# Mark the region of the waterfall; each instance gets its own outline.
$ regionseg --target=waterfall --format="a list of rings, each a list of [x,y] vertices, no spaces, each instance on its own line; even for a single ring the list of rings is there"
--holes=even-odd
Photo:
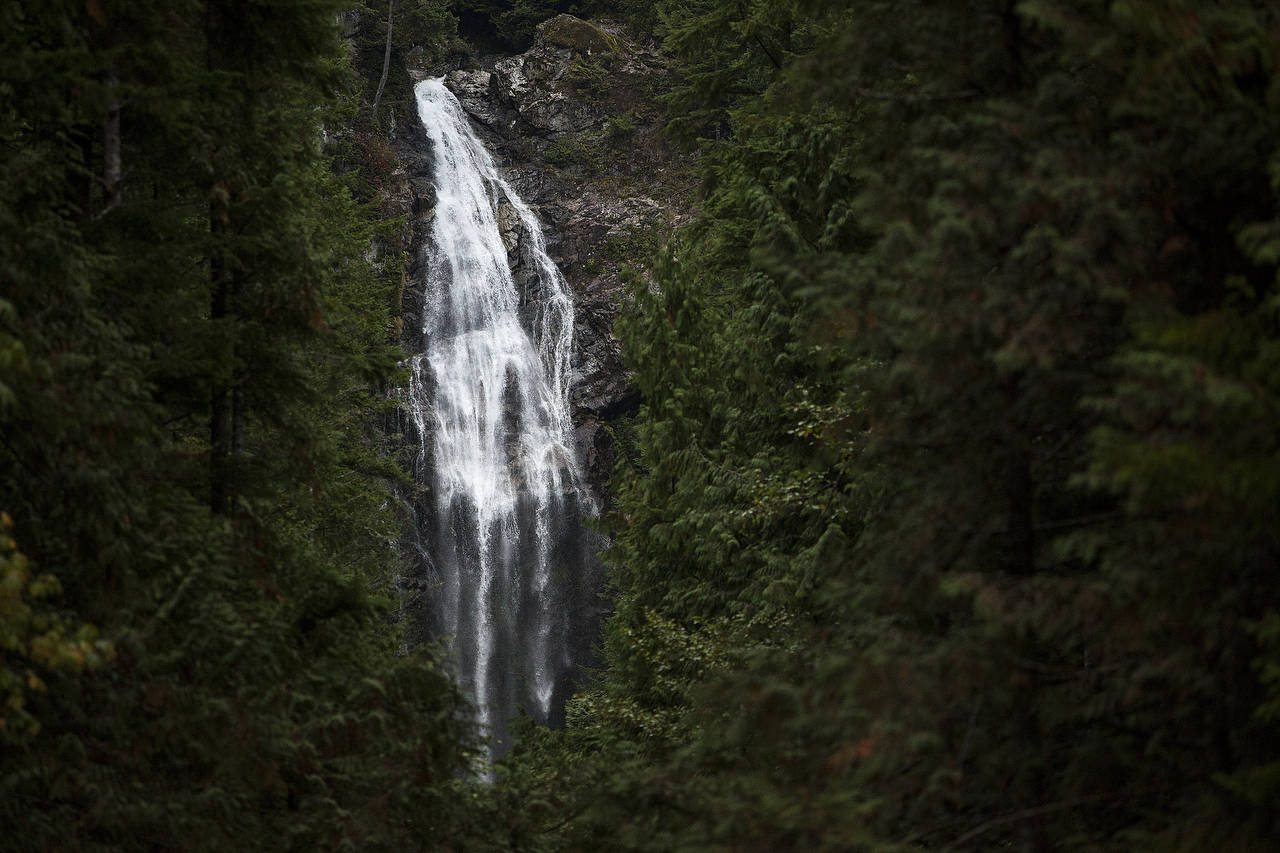
[[[415,86],[418,114],[431,142],[437,203],[421,269],[425,270],[422,330],[426,350],[410,360],[409,410],[419,443],[417,471],[425,494],[417,503],[422,578],[429,634],[449,643],[457,678],[474,702],[480,728],[492,736],[491,757],[506,750],[506,720],[520,708],[541,723],[561,712],[568,680],[584,654],[575,615],[583,610],[581,586],[593,550],[578,526],[579,513],[591,511],[572,450],[568,397],[574,309],[564,278],[547,255],[543,233],[534,214],[502,178],[455,98],[438,78]],[[518,243],[509,255],[499,224],[500,215],[519,220]]]

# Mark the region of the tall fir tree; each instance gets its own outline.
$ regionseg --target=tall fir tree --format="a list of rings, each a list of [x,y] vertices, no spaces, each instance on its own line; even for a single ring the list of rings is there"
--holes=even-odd
[[[465,704],[428,650],[402,654],[385,590],[395,561],[396,521],[385,507],[392,470],[377,457],[371,425],[396,370],[389,309],[400,271],[373,267],[364,257],[374,224],[330,168],[321,144],[326,127],[349,115],[349,78],[334,21],[343,4],[243,2],[117,3],[4,4],[0,239],[4,277],[0,493],[17,545],[5,548],[4,686],[23,726],[6,727],[0,763],[0,850],[429,849],[446,845],[460,831],[454,777],[469,764],[472,739]]]
[[[687,86],[674,94],[678,129],[700,139],[706,193],[699,222],[640,290],[625,338],[644,397],[636,464],[622,474],[613,565],[616,604],[598,685],[576,700],[568,733],[533,741],[511,761],[511,785],[525,797],[549,784],[559,804],[520,836],[527,849],[779,849],[1266,850],[1275,845],[1275,626],[1275,393],[1277,18],[1269,3],[986,3],[921,3],[662,4],[668,47],[685,56]]]

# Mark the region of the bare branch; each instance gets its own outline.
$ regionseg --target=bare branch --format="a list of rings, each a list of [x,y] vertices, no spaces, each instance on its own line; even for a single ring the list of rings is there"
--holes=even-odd
[[[392,47],[392,32],[394,0],[389,0],[388,11],[387,36],[384,57],[384,62],[381,77],[372,107],[372,123],[376,129],[377,117],[381,99],[387,81]]]

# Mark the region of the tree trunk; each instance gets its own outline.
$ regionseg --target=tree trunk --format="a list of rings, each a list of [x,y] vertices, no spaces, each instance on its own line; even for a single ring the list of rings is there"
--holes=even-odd
[[[1016,415],[1022,395],[1022,377],[1015,375],[1006,379],[1004,389],[1005,421],[1003,431],[1008,453],[1006,460],[1006,484],[1005,495],[1007,503],[1008,530],[1007,571],[1017,575],[1031,575],[1034,570],[1035,547],[1034,512],[1035,484],[1032,467],[1032,447],[1028,429]]]
[[[233,459],[242,456],[244,451],[244,421],[245,411],[243,374],[237,370],[233,383],[231,404],[232,402],[232,409],[231,423],[232,429],[230,450]],[[233,360],[239,354],[233,349]]]
[[[122,190],[122,163],[120,118],[121,108],[118,91],[118,78],[113,70],[107,77],[106,85],[109,92],[108,109],[103,128],[103,178],[105,201],[103,213],[109,212],[120,205]]]
[[[90,219],[95,215],[93,209],[95,183],[93,161],[96,136],[96,128],[90,124],[76,124],[70,132],[71,138],[77,141],[80,149],[80,170],[68,187],[70,200],[79,209],[79,217],[82,221]]]
[[[227,231],[226,210],[215,201],[210,208],[211,230],[215,238],[215,245],[211,259],[211,293],[210,318],[221,337],[217,342],[210,403],[211,479],[211,508],[216,514],[230,515],[235,499],[236,459],[243,454],[245,405],[244,396],[244,375],[237,363],[240,350],[237,340],[240,297],[243,279],[242,273],[228,261],[224,249],[217,244]]]
[[[392,47],[392,31],[394,0],[389,0],[387,30],[387,36],[381,78],[375,96],[372,108],[372,124],[376,130],[377,118],[381,98],[387,81]]]
[[[1033,503],[1034,499],[1034,482],[1031,471],[1031,455],[1026,447],[1018,447],[1013,449],[1009,465],[1007,492],[1009,521],[1010,569],[1014,574],[1029,575],[1033,573],[1035,546]]]
[[[228,347],[220,342],[215,344],[217,356],[213,370],[210,403],[210,476],[211,480],[210,507],[215,514],[227,515],[231,504],[231,493],[229,464],[232,440],[232,400],[231,383],[223,377],[223,368],[230,368]],[[225,233],[225,225],[222,219],[222,212],[215,201],[210,207],[210,227],[215,243],[210,261],[211,291],[210,317],[216,328],[228,316],[229,300],[229,286],[227,266],[219,238]]]
[[[210,376],[210,508],[216,515],[231,515],[236,499],[236,471],[234,461],[242,452],[244,411],[243,374],[237,365],[240,299],[245,274],[240,261],[229,248],[230,237],[235,231],[232,207],[236,192],[225,177],[220,178],[223,168],[215,163],[208,211],[211,240],[210,263],[210,319],[215,336],[212,352],[213,364]],[[224,46],[236,40],[234,26],[238,20],[233,4],[209,2],[206,6],[206,67],[213,73],[223,66]]]

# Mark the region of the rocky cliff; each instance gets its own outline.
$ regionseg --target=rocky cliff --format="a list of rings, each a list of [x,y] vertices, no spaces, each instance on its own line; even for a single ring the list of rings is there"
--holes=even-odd
[[[603,424],[633,411],[640,400],[629,383],[612,327],[626,293],[621,270],[641,267],[669,229],[686,215],[691,186],[687,166],[660,140],[655,96],[665,88],[670,71],[654,47],[634,43],[619,24],[560,15],[539,25],[534,45],[521,55],[473,57],[466,68],[410,68],[410,77],[444,76],[517,192],[536,211],[546,230],[548,250],[572,287],[575,304],[575,335],[571,397],[577,441],[595,496],[604,499],[614,451]],[[386,214],[405,218],[398,245],[383,249],[409,251],[410,264],[403,304],[407,315],[416,315],[424,295],[413,285],[422,241],[426,239],[435,202],[427,140],[418,122],[403,122],[393,146],[399,162],[386,195]],[[498,211],[518,283],[532,280],[519,269],[520,225],[512,210]],[[413,323],[405,323],[407,347],[422,351]]]

